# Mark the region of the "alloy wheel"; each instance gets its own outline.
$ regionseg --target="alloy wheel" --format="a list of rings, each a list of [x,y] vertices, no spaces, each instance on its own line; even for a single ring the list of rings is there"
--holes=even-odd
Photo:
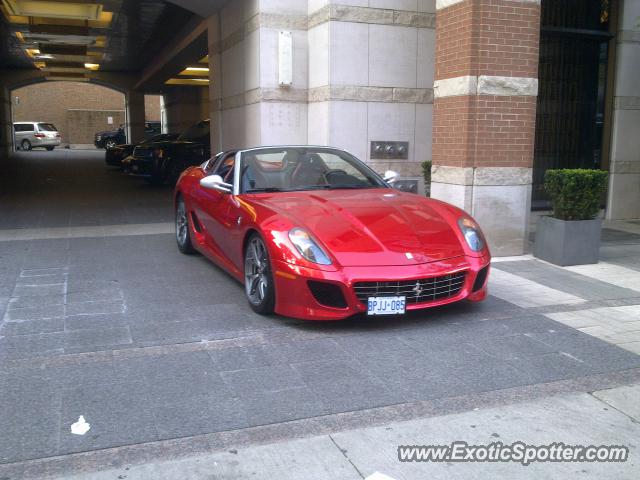
[[[254,305],[261,305],[267,298],[270,279],[269,263],[265,246],[261,239],[256,236],[250,240],[245,257],[245,287],[247,296],[250,302]]]
[[[186,211],[184,201],[180,200],[178,203],[176,213],[176,235],[179,245],[183,246],[186,244],[188,233],[188,223]]]

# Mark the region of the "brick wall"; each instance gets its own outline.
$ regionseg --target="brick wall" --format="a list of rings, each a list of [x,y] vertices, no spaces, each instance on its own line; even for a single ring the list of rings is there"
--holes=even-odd
[[[536,95],[510,95],[507,89],[523,80],[537,79],[539,44],[539,27],[540,5],[534,2],[498,0],[466,0],[440,11],[437,18],[435,79],[445,81],[459,77],[471,77],[478,83],[481,76],[502,77],[497,83],[504,91],[499,95],[488,95],[473,91],[435,99],[434,103],[433,136],[433,164],[460,167],[531,167],[533,162],[536,107]]]
[[[67,111],[68,125],[73,126],[68,128],[68,143],[75,145],[84,144],[93,144],[94,140],[94,136],[97,131],[114,130],[120,125],[125,123],[125,110],[91,110],[71,109]],[[112,125],[107,121],[110,116],[112,120]]]
[[[160,95],[145,95],[145,119],[148,121],[161,121],[160,102]]]
[[[496,0],[471,1],[467,0],[445,9],[439,14],[436,33],[436,63],[435,78],[440,79],[468,75],[494,75],[520,77],[537,77],[539,46],[539,24],[540,8],[537,4],[514,1]]]
[[[465,95],[442,98],[437,100],[434,105],[433,136],[433,156],[435,164],[460,167],[491,166],[530,167],[532,164],[535,134],[536,97],[516,96],[469,96]]]
[[[14,121],[41,121],[53,123],[61,133],[63,143],[93,143],[93,136],[96,131],[114,129],[124,122],[125,96],[120,92],[95,84],[79,82],[45,82],[17,89],[12,92],[13,114]],[[147,95],[145,99],[146,120],[160,120],[160,97],[156,95]],[[70,114],[72,110],[95,111],[95,114]],[[106,123],[107,116],[114,117],[112,126]]]

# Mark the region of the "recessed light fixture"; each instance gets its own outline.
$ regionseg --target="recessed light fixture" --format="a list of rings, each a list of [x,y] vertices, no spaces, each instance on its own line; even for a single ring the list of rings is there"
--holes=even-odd
[[[209,72],[209,68],[207,67],[188,67],[184,69],[187,72]]]
[[[209,85],[209,78],[172,78],[164,82],[167,85],[182,85],[201,86],[205,86]]]
[[[84,65],[85,69],[86,69],[94,71],[99,69],[99,64],[93,63],[84,63]]]
[[[100,21],[103,7],[102,4],[85,2],[64,2],[48,0],[2,0],[10,15],[17,16],[37,17],[60,18],[64,18],[91,21]]]

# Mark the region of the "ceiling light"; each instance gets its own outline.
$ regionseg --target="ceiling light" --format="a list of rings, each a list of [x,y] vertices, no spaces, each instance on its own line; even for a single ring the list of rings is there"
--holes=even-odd
[[[181,76],[198,77],[209,78],[209,68],[203,67],[191,66],[193,67],[188,67],[181,71],[178,75]]]
[[[181,85],[202,86],[207,86],[209,83],[209,79],[185,78],[171,78],[164,83],[167,85]]]
[[[95,63],[84,63],[85,70],[86,69],[94,71],[98,70],[100,65]]]
[[[3,0],[11,16],[19,16],[42,17],[75,19],[82,20],[101,20],[101,16],[103,7],[102,4],[73,2],[65,2],[46,0],[42,1],[32,0]]]
[[[49,34],[39,33],[23,32],[23,37],[26,42],[34,42],[40,44],[44,44],[85,46],[98,47],[98,43],[102,41],[103,37],[97,36],[76,35],[64,34]]]
[[[30,57],[34,57],[40,54],[41,53],[39,49],[35,48],[26,48],[25,51]]]

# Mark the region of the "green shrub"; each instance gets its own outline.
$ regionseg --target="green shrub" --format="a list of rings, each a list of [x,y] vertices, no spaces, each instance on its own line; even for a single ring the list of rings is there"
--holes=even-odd
[[[430,197],[431,175],[432,162],[430,161],[425,161],[421,163],[425,184],[426,196]]]
[[[595,218],[600,210],[600,205],[606,188],[608,173],[601,170],[579,169],[557,169],[546,171],[544,185],[546,192],[550,195],[553,208],[553,217],[563,220],[586,220]]]
[[[431,172],[432,162],[430,161],[423,161],[421,165],[426,186],[427,184],[428,186],[431,182]]]

